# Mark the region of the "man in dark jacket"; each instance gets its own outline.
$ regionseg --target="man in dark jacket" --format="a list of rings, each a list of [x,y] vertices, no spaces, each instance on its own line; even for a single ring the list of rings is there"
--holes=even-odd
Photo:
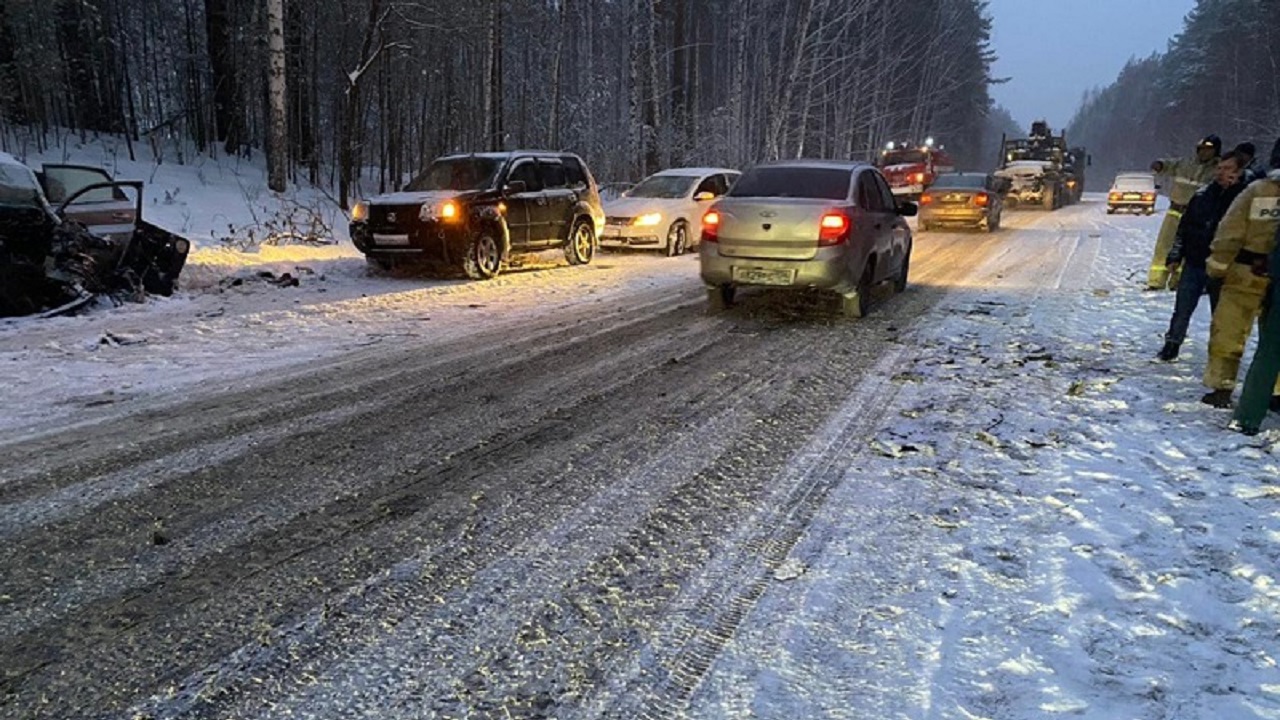
[[[1242,181],[1245,186],[1255,181],[1263,178],[1268,174],[1268,170],[1264,162],[1257,155],[1256,146],[1251,142],[1242,142],[1232,151],[1241,157],[1243,170]]]
[[[1158,354],[1159,360],[1170,361],[1176,359],[1193,315],[1203,294],[1209,290],[1211,308],[1216,308],[1218,298],[1217,285],[1209,282],[1206,267],[1209,250],[1219,223],[1234,200],[1247,186],[1242,182],[1243,162],[1241,156],[1234,151],[1221,158],[1215,169],[1213,181],[1199,190],[1190,200],[1177,228],[1174,243],[1166,259],[1166,265],[1171,275],[1176,275],[1181,268],[1175,307],[1163,347]]]

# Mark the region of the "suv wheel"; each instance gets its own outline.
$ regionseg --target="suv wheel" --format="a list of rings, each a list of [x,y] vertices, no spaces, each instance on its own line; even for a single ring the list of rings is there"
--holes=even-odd
[[[502,258],[500,245],[492,231],[484,230],[472,237],[469,243],[464,261],[464,269],[468,277],[477,280],[494,278],[500,271]]]
[[[590,263],[594,256],[596,245],[595,235],[591,223],[580,218],[574,223],[568,243],[565,247],[565,255],[570,265],[581,265]]]
[[[673,224],[668,231],[666,250],[666,254],[668,257],[681,255],[688,251],[688,226],[682,219]]]

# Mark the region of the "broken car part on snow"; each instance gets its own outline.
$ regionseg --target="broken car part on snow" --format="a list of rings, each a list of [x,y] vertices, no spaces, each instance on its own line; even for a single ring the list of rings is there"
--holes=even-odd
[[[100,168],[68,165],[46,165],[39,174],[6,154],[0,153],[0,317],[64,314],[82,306],[98,295],[110,294],[120,298],[139,299],[146,294],[171,295],[190,248],[189,241],[142,220],[142,182],[114,180]]]

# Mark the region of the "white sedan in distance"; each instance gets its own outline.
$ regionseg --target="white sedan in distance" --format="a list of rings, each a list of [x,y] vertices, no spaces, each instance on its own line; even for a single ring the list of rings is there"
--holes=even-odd
[[[701,219],[709,202],[725,194],[739,175],[739,171],[721,168],[679,168],[662,171],[650,176],[617,198],[604,204],[606,218],[604,230],[600,238],[600,246],[606,248],[636,248],[663,249],[668,256],[680,255],[693,249],[701,235]]]

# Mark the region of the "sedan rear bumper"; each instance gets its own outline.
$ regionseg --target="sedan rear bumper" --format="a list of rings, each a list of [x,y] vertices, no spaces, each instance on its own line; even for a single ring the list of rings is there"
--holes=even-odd
[[[972,225],[980,224],[989,220],[989,209],[969,206],[951,208],[941,207],[935,208],[931,207],[927,210],[920,212],[918,218],[919,222],[935,225],[955,224]]]
[[[1155,201],[1127,200],[1118,200],[1116,201],[1108,201],[1108,209],[1112,211],[1129,211],[1149,213],[1154,212]]]
[[[842,247],[820,248],[811,260],[782,260],[728,257],[721,256],[716,243],[705,243],[700,248],[701,278],[710,288],[724,285],[743,286],[813,288],[846,293],[855,291],[856,282],[849,277],[847,251]]]

